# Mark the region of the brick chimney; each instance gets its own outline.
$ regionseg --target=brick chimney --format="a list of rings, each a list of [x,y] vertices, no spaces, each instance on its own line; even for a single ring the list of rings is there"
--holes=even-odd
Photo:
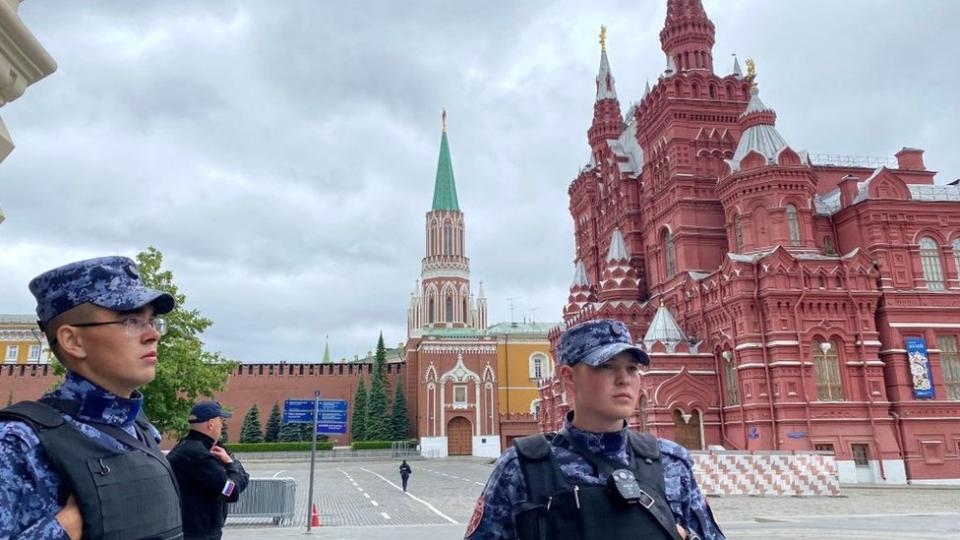
[[[858,193],[858,187],[859,177],[852,175],[847,175],[841,179],[839,186],[840,190],[840,205],[842,209],[852,205]]]
[[[913,148],[905,147],[895,154],[898,161],[898,168],[902,170],[926,170],[923,160],[923,150]]]

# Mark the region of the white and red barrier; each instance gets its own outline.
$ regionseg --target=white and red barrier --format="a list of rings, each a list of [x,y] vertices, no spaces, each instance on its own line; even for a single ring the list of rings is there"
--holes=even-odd
[[[801,453],[765,452],[690,452],[694,462],[694,474],[704,494],[712,495],[789,496],[840,496],[839,476],[834,456],[826,453],[807,452]]]

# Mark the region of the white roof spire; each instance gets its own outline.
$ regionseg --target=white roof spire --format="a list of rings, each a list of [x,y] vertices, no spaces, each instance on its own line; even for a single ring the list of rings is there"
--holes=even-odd
[[[480,281],[479,284],[477,296],[478,299],[484,299],[485,295],[483,285],[483,281]]]
[[[575,266],[575,274],[573,280],[572,287],[589,287],[590,284],[585,267],[582,260],[578,260]]]
[[[610,245],[607,256],[607,261],[625,260],[630,258],[630,256],[628,251],[622,234],[618,227],[613,232]]]
[[[648,96],[650,93],[651,89],[650,84],[648,79],[646,82],[644,94],[644,98]]]
[[[604,99],[617,99],[615,87],[615,80],[612,74],[605,48],[601,52],[601,59],[599,71],[596,79],[597,89],[597,93],[596,97],[597,101]]]
[[[741,69],[736,54],[734,54],[734,63],[732,75],[738,79],[742,79],[743,77]]]
[[[677,344],[687,341],[687,337],[676,321],[669,309],[662,302],[658,309],[643,340],[648,350],[657,342],[663,343],[667,348],[668,352],[673,352]]]

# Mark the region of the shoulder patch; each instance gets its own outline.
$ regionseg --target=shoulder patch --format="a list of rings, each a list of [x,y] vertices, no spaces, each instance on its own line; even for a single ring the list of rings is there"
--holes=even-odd
[[[470,520],[465,534],[465,538],[471,536],[476,530],[482,520],[485,504],[484,496],[480,495],[477,500],[475,508]]]

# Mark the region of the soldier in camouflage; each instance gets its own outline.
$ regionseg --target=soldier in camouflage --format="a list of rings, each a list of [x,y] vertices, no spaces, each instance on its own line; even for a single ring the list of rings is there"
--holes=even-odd
[[[578,539],[655,538],[719,540],[725,539],[692,473],[692,461],[686,449],[672,441],[629,432],[625,419],[633,414],[640,392],[639,364],[649,365],[649,356],[634,345],[623,322],[612,320],[589,321],[568,329],[561,337],[557,348],[558,374],[574,404],[561,433],[526,437],[518,440],[502,454],[484,488],[466,532],[465,540],[503,540],[547,537]],[[640,505],[618,505],[623,498],[611,476],[631,467],[642,476],[645,463],[657,478],[652,482],[635,484],[641,486]],[[545,485],[530,476],[539,470],[532,465],[537,440],[543,440],[542,462],[558,476],[550,497],[531,496],[531,480],[538,486]],[[600,494],[591,499],[586,496],[591,491]],[[572,501],[565,508],[564,497]]]
[[[0,411],[0,538],[48,540],[99,536],[122,530],[132,531],[121,535],[133,538],[157,525],[158,538],[179,538],[179,508],[175,482],[162,478],[154,482],[161,491],[149,493],[151,504],[169,505],[172,499],[176,523],[162,517],[151,525],[139,520],[150,518],[136,515],[119,516],[128,523],[112,521],[108,500],[123,500],[105,491],[93,493],[106,498],[93,502],[86,486],[73,480],[71,460],[80,460],[86,444],[101,455],[98,474],[102,477],[124,478],[114,463],[134,463],[130,455],[145,456],[140,458],[163,476],[162,466],[157,460],[160,433],[142,415],[143,397],[136,389],[155,377],[157,343],[165,328],[164,320],[155,317],[173,310],[175,301],[171,295],[142,286],[135,263],[123,257],[106,257],[77,262],[46,272],[30,282],[30,290],[36,298],[39,327],[45,332],[54,354],[67,369],[64,383],[41,399],[56,421],[38,424],[28,413],[38,407],[38,402],[25,402]],[[51,451],[46,436],[69,429],[77,453]],[[122,487],[130,498],[137,498],[137,488]],[[167,512],[171,509],[162,507],[157,512]],[[137,471],[126,477],[136,479]]]

